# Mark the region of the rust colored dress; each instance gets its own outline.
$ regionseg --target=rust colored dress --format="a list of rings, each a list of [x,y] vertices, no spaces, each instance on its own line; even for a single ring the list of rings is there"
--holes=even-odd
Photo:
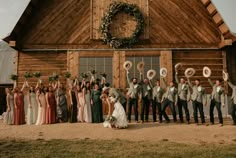
[[[24,96],[23,92],[19,92],[18,94],[17,92],[16,100],[16,104],[17,108],[15,108],[14,115],[14,124],[16,125],[20,125],[25,123],[25,119],[24,104]]]
[[[47,105],[46,112],[46,124],[51,124],[56,123],[56,101],[54,93],[50,92],[48,92],[48,102],[50,106],[49,108]]]

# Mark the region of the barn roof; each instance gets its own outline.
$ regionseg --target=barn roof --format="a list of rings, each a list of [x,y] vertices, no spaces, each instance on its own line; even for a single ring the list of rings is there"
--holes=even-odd
[[[14,70],[14,62],[13,64],[14,58],[16,51],[10,47],[9,46],[6,42],[2,41],[0,41],[0,70],[1,68],[0,75],[0,84],[9,84],[13,82],[10,79],[10,75],[13,74]]]
[[[223,41],[219,44],[219,48],[221,48],[227,45],[231,45],[233,43],[232,42],[236,41],[236,37],[235,34],[231,33],[230,29],[229,28],[217,10],[215,6],[212,2],[211,0],[193,0],[195,1],[199,1],[199,3],[202,3],[206,9],[206,10],[216,25],[218,27],[216,28],[221,34],[221,41]],[[26,31],[25,28],[29,19],[33,18],[36,13],[37,13],[38,5],[40,5],[39,0],[31,0],[28,5],[21,17],[17,23],[13,30],[9,36],[3,39],[5,41],[9,43],[11,41],[15,41],[19,38],[18,37],[22,35],[22,32]],[[42,3],[46,3],[45,1],[41,2]]]

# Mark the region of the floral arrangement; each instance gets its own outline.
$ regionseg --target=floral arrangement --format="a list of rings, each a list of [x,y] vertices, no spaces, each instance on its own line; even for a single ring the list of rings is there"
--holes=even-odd
[[[53,76],[49,76],[48,79],[49,82],[53,82],[54,81],[54,77]]]
[[[54,81],[58,81],[59,77],[59,74],[58,76],[55,72],[52,77]]]
[[[35,72],[33,73],[34,77],[39,78],[41,77],[41,73],[39,72]]]
[[[107,75],[104,71],[104,73],[101,73],[100,75],[105,78],[107,77]]]
[[[87,79],[88,77],[87,73],[81,73],[81,77],[84,79]]]
[[[32,78],[34,76],[29,72],[25,72],[24,77],[25,79]]]
[[[110,116],[106,116],[108,117],[104,120],[110,123],[111,124],[115,123],[116,119],[114,116],[108,115]]]
[[[67,79],[71,77],[71,73],[67,72],[65,72],[64,76],[66,77],[64,78],[68,78]]]
[[[97,72],[93,69],[92,68],[89,72],[93,75],[95,75]]]
[[[10,79],[14,81],[16,81],[18,78],[18,76],[14,74],[11,74]]]
[[[144,18],[142,13],[139,9],[137,5],[120,2],[115,2],[110,5],[110,6],[107,13],[106,13],[102,19],[101,25],[100,26],[100,30],[102,34],[102,39],[104,43],[104,44],[108,44],[113,48],[117,49],[118,48],[129,48],[134,44],[138,42],[139,37],[144,31]],[[131,37],[125,38],[121,38],[113,37],[110,31],[110,24],[112,23],[112,19],[120,12],[124,12],[128,14],[129,15],[134,17],[137,23],[136,28]]]

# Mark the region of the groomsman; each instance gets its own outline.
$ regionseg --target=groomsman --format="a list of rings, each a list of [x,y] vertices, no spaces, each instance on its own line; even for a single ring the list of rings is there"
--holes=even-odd
[[[153,115],[153,121],[156,122],[156,106],[158,110],[159,119],[159,122],[162,123],[162,113],[161,102],[164,92],[163,88],[160,86],[160,82],[158,79],[156,82],[156,86],[153,88],[152,93],[153,101],[152,105]]]
[[[169,84],[169,87],[168,85],[164,78],[163,77],[161,78],[164,83],[166,90],[162,98],[162,114],[164,117],[167,123],[171,122],[170,121],[170,120],[166,113],[166,108],[169,106],[171,110],[173,116],[174,122],[177,122],[175,106],[177,106],[178,97],[177,93],[177,89],[174,87],[174,83],[172,80]]]
[[[129,89],[127,93],[128,99],[128,121],[131,122],[131,118],[132,106],[134,107],[135,119],[136,122],[138,122],[138,96],[140,89],[140,87],[137,81],[137,78],[132,78],[132,80],[129,79],[129,74],[127,71],[127,81],[129,85]]]
[[[198,123],[198,110],[199,110],[202,123],[203,125],[205,122],[204,112],[203,109],[203,104],[205,107],[207,102],[205,89],[201,86],[200,81],[201,80],[197,79],[195,81],[195,85],[192,84],[189,78],[187,78],[189,86],[191,87],[193,92],[192,93],[191,97],[193,105],[194,115],[194,120],[197,125]]]
[[[228,84],[232,89],[233,90],[231,98],[232,100],[232,113],[231,113],[233,121],[233,124],[236,125],[236,85],[234,85],[229,81],[228,80]]]
[[[127,100],[125,96],[118,90],[114,88],[111,88],[109,83],[106,83],[105,86],[107,89],[109,93],[109,97],[111,97],[115,98],[115,102],[119,101],[122,105],[125,111],[126,111],[126,106]]]
[[[190,92],[189,87],[186,83],[185,79],[184,78],[180,78],[180,82],[178,77],[178,73],[176,70],[175,79],[178,85],[178,106],[179,116],[181,123],[185,122],[183,120],[183,113],[182,108],[184,108],[187,122],[188,122],[189,125],[190,122],[190,116],[188,106],[188,101],[190,101]]]
[[[145,122],[148,122],[149,116],[149,111],[150,105],[152,102],[152,89],[148,79],[145,78],[140,84],[142,99],[141,117],[142,124],[144,121],[144,113],[145,115]]]
[[[208,81],[212,87],[211,101],[210,108],[210,120],[211,124],[214,124],[214,108],[215,106],[218,112],[218,116],[220,125],[223,126],[223,119],[222,115],[221,106],[225,107],[225,96],[223,87],[221,87],[221,84],[219,79],[215,81],[215,84],[212,82],[210,78],[208,78]]]

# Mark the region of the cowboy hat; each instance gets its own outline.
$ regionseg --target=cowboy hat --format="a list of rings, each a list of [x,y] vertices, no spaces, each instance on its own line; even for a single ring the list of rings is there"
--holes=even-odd
[[[142,72],[144,68],[144,63],[145,62],[141,61],[137,64],[137,68],[139,72]]]
[[[150,81],[151,80],[156,76],[156,71],[152,69],[150,71],[149,69],[147,73],[147,77]]]
[[[123,65],[123,67],[126,71],[130,70],[132,66],[132,62],[130,61],[125,61]]]
[[[163,67],[163,68],[160,69],[160,76],[165,77],[167,76],[167,69]]]
[[[178,69],[181,65],[182,67],[182,63],[178,63],[175,65],[175,69]]]
[[[205,66],[203,69],[203,75],[205,78],[209,78],[211,75],[211,69],[210,68]]]
[[[187,68],[185,71],[185,76],[188,78],[193,77],[191,76],[195,76],[194,75],[196,72],[197,71],[193,68]]]

